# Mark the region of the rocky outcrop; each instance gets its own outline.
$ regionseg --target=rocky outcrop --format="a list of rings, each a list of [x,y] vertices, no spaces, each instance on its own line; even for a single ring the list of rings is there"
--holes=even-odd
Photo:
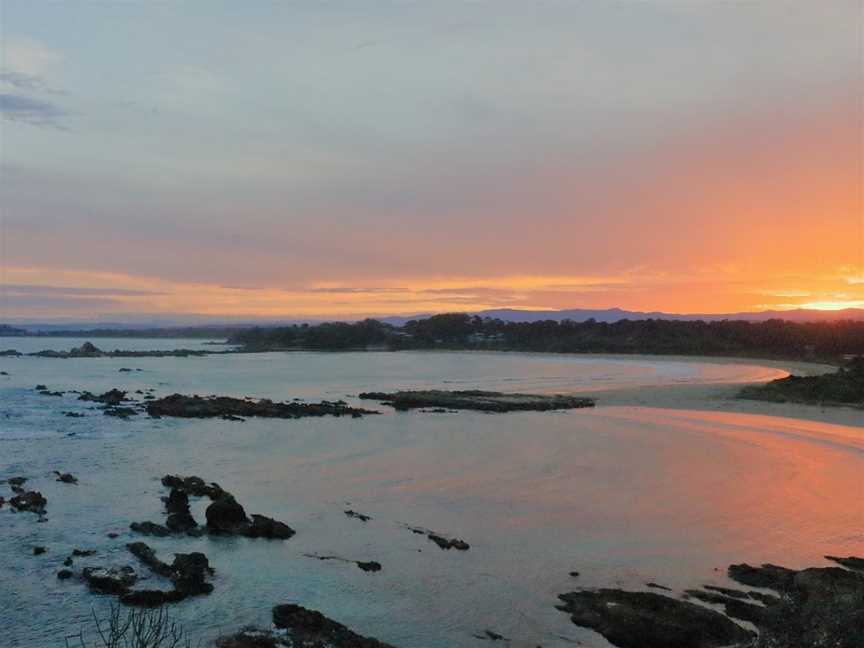
[[[402,411],[425,408],[444,408],[454,410],[472,410],[500,413],[518,411],[536,411],[559,410],[593,407],[595,403],[593,399],[562,395],[550,395],[510,394],[497,392],[473,390],[452,391],[436,390],[424,391],[400,391],[392,393],[370,392],[358,394],[360,399],[377,401],[391,405],[394,409]]]
[[[293,604],[284,604],[273,608],[272,617],[273,623],[276,627],[285,631],[287,638],[292,646],[302,646],[306,648],[394,648],[374,638],[362,637],[341,624],[315,611]]]
[[[864,573],[854,570],[864,564],[864,558],[830,558],[852,568],[828,567],[795,570],[769,564],[758,566],[739,564],[728,567],[728,577],[744,585],[771,589],[777,592],[777,596],[753,590],[745,591],[712,585],[686,591],[687,598],[722,607],[724,613],[691,602],[649,592],[631,592],[614,589],[586,590],[561,595],[561,610],[568,613],[575,624],[595,629],[611,643],[622,648],[707,648],[733,646],[737,648],[860,648],[864,645]],[[731,620],[747,621],[758,629],[758,636]]]
[[[212,593],[213,585],[206,580],[213,572],[205,555],[199,552],[175,554],[173,563],[169,565],[158,558],[152,548],[142,542],[126,544],[128,550],[154,573],[170,579],[174,586],[174,590],[137,590],[125,592],[120,599],[121,603],[131,606],[150,607],[181,601],[189,597]]]
[[[622,648],[723,648],[742,644],[752,640],[753,634],[719,613],[698,605],[649,592],[632,592],[610,589],[574,592],[559,596],[563,604],[558,608],[569,614],[574,624],[593,629],[602,635],[611,643]]]
[[[414,527],[405,525],[405,527],[413,533],[419,535],[425,535],[428,539],[436,544],[441,549],[446,550],[455,549],[461,551],[467,551],[471,546],[463,540],[456,538],[449,538],[443,535],[421,527]]]
[[[250,519],[241,505],[230,494],[226,495],[210,504],[206,510],[207,526],[209,533],[239,535],[253,538],[288,539],[296,533],[288,525],[263,515],[253,514]]]
[[[94,593],[115,595],[120,596],[128,592],[138,579],[137,572],[130,566],[105,568],[101,567],[88,567],[83,569],[82,576]]]
[[[18,511],[27,511],[39,514],[44,514],[47,503],[47,499],[38,491],[28,491],[13,496],[9,501],[10,505]]]
[[[341,401],[322,401],[318,403],[286,402],[277,402],[267,399],[253,400],[221,396],[202,397],[174,394],[163,398],[152,400],[146,403],[146,410],[151,416],[158,417],[201,418],[248,417],[278,418],[293,419],[308,417],[335,416],[348,416],[357,417],[378,412],[352,407]]]

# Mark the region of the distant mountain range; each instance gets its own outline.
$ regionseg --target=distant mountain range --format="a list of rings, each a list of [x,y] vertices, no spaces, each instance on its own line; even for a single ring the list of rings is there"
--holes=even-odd
[[[656,319],[687,321],[703,320],[707,321],[740,320],[756,322],[778,319],[796,322],[811,322],[845,320],[864,320],[864,309],[850,309],[829,311],[805,309],[746,312],[723,314],[675,314],[656,311],[652,312],[629,311],[616,308],[609,309],[571,309],[551,311],[541,311],[510,309],[497,309],[480,311],[472,314],[514,322],[530,322],[548,320],[561,321],[567,319],[579,322],[593,319],[599,322],[611,323],[626,319],[633,320]],[[399,327],[409,320],[428,318],[429,314],[422,315],[385,317],[381,320]]]
[[[672,313],[631,311],[616,308],[606,309],[528,310],[510,309],[496,309],[473,312],[469,314],[515,322],[530,322],[548,320],[561,321],[567,319],[578,322],[590,319],[610,323],[626,319],[633,320],[656,319],[685,321],[702,320],[708,321],[739,320],[758,322],[773,319],[782,319],[795,322],[811,322],[845,320],[855,320],[864,321],[864,309],[850,309],[830,311],[801,309],[778,311],[745,312],[722,314],[676,314]],[[221,320],[218,316],[194,317],[178,315],[174,317],[167,315],[156,321],[152,319],[141,322],[74,321],[62,322],[13,321],[14,328],[0,326],[0,336],[41,332],[48,335],[54,332],[86,331],[149,332],[165,329],[213,329],[215,334],[223,332],[215,329],[242,329],[253,327],[273,327],[306,323],[313,325],[329,320],[321,319],[228,319]],[[433,314],[419,314],[407,316],[390,316],[375,318],[392,325],[401,326],[411,320],[428,318]]]

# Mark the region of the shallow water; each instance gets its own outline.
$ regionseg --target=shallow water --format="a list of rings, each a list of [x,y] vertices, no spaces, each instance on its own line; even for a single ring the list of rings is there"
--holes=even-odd
[[[626,407],[539,413],[387,414],[359,419],[250,420],[246,422],[106,418],[75,398],[38,396],[32,386],[42,382],[52,389],[137,389],[306,399],[349,397],[368,389],[428,387],[564,392],[637,387],[641,385],[740,382],[772,379],[784,372],[752,363],[708,363],[678,360],[477,353],[406,353],[266,354],[176,358],[52,360],[34,358],[0,359],[0,413],[0,477],[23,474],[48,497],[48,522],[39,524],[34,515],[0,510],[0,645],[53,647],[109,603],[74,581],[58,582],[54,575],[72,547],[99,549],[100,554],[75,564],[135,563],[124,549],[131,520],[162,520],[159,477],[167,473],[197,474],[232,491],[247,509],[286,521],[299,532],[288,542],[242,539],[145,539],[167,559],[173,551],[204,550],[216,570],[215,593],[174,606],[189,628],[210,637],[248,623],[267,624],[274,603],[292,601],[317,609],[361,632],[406,648],[456,648],[486,645],[471,635],[490,628],[512,639],[511,646],[608,646],[599,636],[572,625],[554,606],[557,594],[582,586],[642,587],[651,580],[678,589],[705,583],[727,584],[722,572],[730,562],[778,562],[792,566],[819,564],[824,553],[861,554],[864,549],[864,429],[746,414]],[[400,524],[421,525],[470,542],[469,552],[443,551]],[[384,571],[372,575],[345,563],[316,561],[302,556],[311,551],[383,563]],[[49,475],[55,468],[79,475],[79,486],[59,485]],[[341,513],[348,506],[374,517],[365,524]],[[124,341],[117,348],[158,348],[144,340]],[[23,348],[18,338],[0,340],[0,348]],[[32,544],[49,546],[44,556],[31,556]],[[65,418],[62,411],[85,411],[87,418]],[[81,342],[66,340],[54,348],[68,348]],[[203,521],[203,501],[192,512]],[[120,366],[143,370],[118,374]]]

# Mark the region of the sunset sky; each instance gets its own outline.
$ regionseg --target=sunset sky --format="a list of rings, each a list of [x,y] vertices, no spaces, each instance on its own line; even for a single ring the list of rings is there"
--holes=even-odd
[[[0,320],[124,318],[197,314],[224,317],[340,317],[497,308],[608,308],[709,313],[802,307],[864,307],[864,152],[862,6],[861,0],[403,0],[63,2],[0,0],[0,201]]]

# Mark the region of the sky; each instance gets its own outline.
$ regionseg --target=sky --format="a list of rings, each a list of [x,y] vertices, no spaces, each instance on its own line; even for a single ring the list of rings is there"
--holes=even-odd
[[[858,0],[495,0],[96,1],[0,0],[0,320],[119,319],[190,315],[223,318],[343,318],[511,307],[525,309],[602,308],[714,314],[771,309],[864,307],[864,4]]]

